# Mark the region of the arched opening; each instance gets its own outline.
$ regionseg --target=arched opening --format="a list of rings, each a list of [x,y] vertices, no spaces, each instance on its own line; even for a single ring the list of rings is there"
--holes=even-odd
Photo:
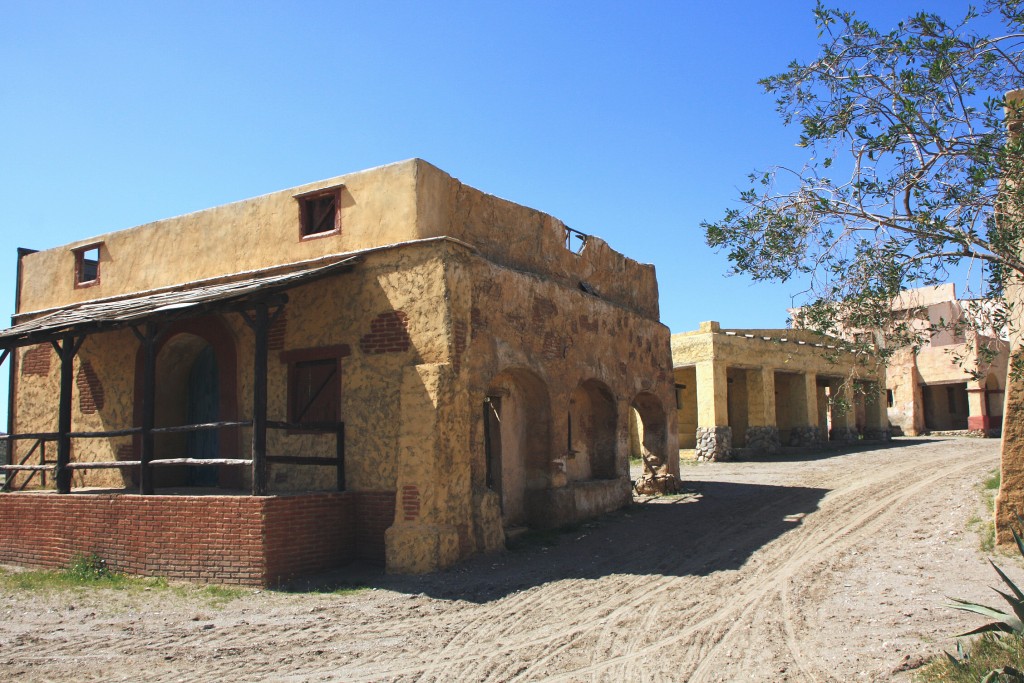
[[[235,343],[227,327],[218,317],[177,322],[166,329],[156,343],[154,427],[167,427],[237,419]],[[186,457],[204,459],[238,457],[238,430],[233,428],[154,435],[154,459]],[[205,487],[240,488],[243,483],[243,471],[236,467],[174,465],[153,467],[154,486],[158,488],[190,486]],[[141,421],[144,354],[141,348],[136,364],[135,420],[137,424]],[[137,440],[135,448],[137,453],[141,443]]]
[[[546,385],[537,375],[526,369],[507,369],[494,377],[489,384],[483,406],[487,486],[499,494],[504,526],[526,525],[529,516],[527,491],[548,488],[550,484],[550,470],[551,418],[550,401]]]
[[[219,370],[212,347],[203,338],[190,334],[179,334],[164,344],[157,357],[156,372],[155,427],[165,427],[213,422],[219,420]],[[201,459],[215,458],[219,453],[219,436],[216,431],[158,434],[154,437],[154,455],[156,459],[185,457]],[[155,486],[216,486],[219,482],[215,467],[174,466],[157,468],[155,474]]]
[[[603,382],[591,379],[582,383],[571,395],[568,418],[568,451],[566,471],[569,482],[592,479],[614,479],[617,475],[616,466],[617,446],[616,434],[617,428],[617,410],[612,392]]]
[[[639,458],[643,465],[643,472],[650,475],[667,474],[667,421],[665,412],[660,400],[651,393],[644,392],[637,395],[631,403],[630,412],[631,458]]]

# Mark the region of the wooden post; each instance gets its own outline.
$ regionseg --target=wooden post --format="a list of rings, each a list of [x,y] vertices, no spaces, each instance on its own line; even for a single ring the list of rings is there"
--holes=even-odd
[[[144,334],[140,336],[144,349],[143,394],[142,401],[140,452],[140,475],[139,479],[140,495],[151,495],[154,491],[152,468],[150,464],[154,454],[154,436],[152,431],[155,424],[155,386],[156,364],[156,338],[158,331],[156,323],[147,323]]]
[[[337,489],[343,492],[346,488],[345,465],[345,426],[344,422],[339,422],[337,427],[336,438],[337,476]]]
[[[0,366],[4,361],[9,359],[8,368],[9,372],[8,377],[8,403],[7,426],[7,433],[11,434],[13,430],[13,406],[15,395],[15,358],[10,348],[4,348]],[[6,456],[0,459],[0,464],[12,464],[14,456],[13,441],[9,440],[6,443]],[[10,476],[8,475],[4,479],[5,485]]]
[[[253,325],[254,337],[254,371],[252,443],[252,495],[267,495],[267,487],[266,436],[267,432],[267,377],[268,349],[267,344],[268,310],[266,302],[260,302],[255,305]]]
[[[58,353],[61,362],[58,422],[58,447],[56,469],[56,489],[59,494],[65,494],[70,493],[72,471],[66,466],[70,463],[71,440],[69,434],[71,430],[72,392],[73,384],[73,359],[77,349],[76,341],[73,335],[67,334],[58,342],[54,342],[54,346]]]

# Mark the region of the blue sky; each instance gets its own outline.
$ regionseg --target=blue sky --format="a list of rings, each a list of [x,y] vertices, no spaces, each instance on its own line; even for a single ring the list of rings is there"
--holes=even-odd
[[[728,260],[706,248],[699,223],[722,216],[753,169],[800,159],[795,130],[784,128],[756,80],[817,53],[811,0],[704,2],[606,2],[600,1],[436,2],[15,2],[0,0],[0,318],[7,321],[13,310],[16,247],[43,248],[406,158],[422,157],[474,187],[555,215],[577,230],[602,236],[616,249],[658,268],[663,323],[678,332],[713,318],[730,327],[783,327],[796,287],[725,276]],[[923,6],[950,18],[963,14],[966,2],[875,0],[842,3],[884,29]]]

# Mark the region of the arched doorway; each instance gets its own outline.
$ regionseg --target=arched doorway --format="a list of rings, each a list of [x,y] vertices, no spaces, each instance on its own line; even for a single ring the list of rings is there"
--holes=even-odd
[[[483,406],[487,486],[499,494],[503,524],[507,527],[525,525],[530,518],[528,506],[528,491],[548,488],[550,484],[550,468],[551,420],[550,401],[546,385],[537,375],[527,369],[507,369],[495,376],[489,384]]]
[[[659,399],[651,393],[644,392],[637,395],[632,402],[630,409],[631,458],[640,458],[644,472],[652,475],[667,473],[667,421],[665,412]]]
[[[190,369],[185,397],[186,424],[201,424],[215,422],[220,419],[219,391],[219,371],[216,360],[216,356],[211,346],[206,343],[196,355]],[[191,432],[187,434],[185,452],[188,457],[200,459],[211,459],[219,456],[219,431],[209,431]],[[186,484],[192,486],[216,486],[218,482],[217,469],[213,467],[188,467]]]
[[[237,419],[236,358],[234,339],[224,322],[218,317],[208,317],[171,324],[157,340],[154,406],[154,427],[167,427]],[[238,429],[218,429],[206,431],[154,434],[153,459],[186,457],[204,459],[238,457]],[[238,467],[198,466],[154,466],[153,479],[156,488],[189,486],[235,488],[242,487],[244,474]],[[136,363],[136,424],[141,422],[143,352],[141,348]]]

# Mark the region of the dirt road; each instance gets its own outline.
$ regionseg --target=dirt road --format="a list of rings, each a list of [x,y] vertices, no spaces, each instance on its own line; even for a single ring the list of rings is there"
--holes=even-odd
[[[483,681],[909,681],[908,671],[931,654],[955,647],[951,635],[979,624],[969,615],[942,608],[944,595],[994,602],[989,586],[996,582],[967,520],[982,513],[979,482],[998,465],[998,442],[991,439],[900,440],[894,447],[838,455],[748,463],[685,465],[682,474],[691,495],[651,500],[554,538],[532,538],[513,551],[472,561],[450,571],[425,577],[369,579],[370,589],[347,594],[253,591],[219,606],[197,593],[98,591],[0,594],[0,679],[8,680]],[[999,560],[1012,576],[1024,578],[1022,564],[1009,557]]]

